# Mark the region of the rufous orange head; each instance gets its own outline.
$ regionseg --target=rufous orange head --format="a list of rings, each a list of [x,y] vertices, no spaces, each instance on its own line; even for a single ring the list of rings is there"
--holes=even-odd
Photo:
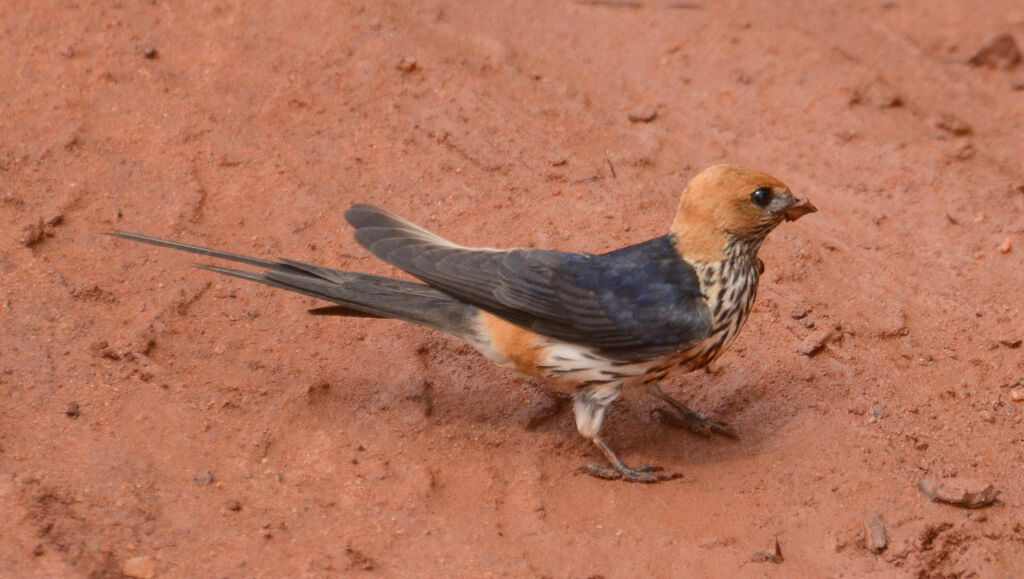
[[[734,165],[715,165],[704,170],[692,179],[682,193],[678,210],[670,230],[676,237],[675,243],[681,254],[691,260],[706,261],[718,261],[728,256],[730,245],[741,244],[755,253],[766,235],[784,220],[792,221],[817,210],[808,200],[797,198],[781,181],[762,172]]]

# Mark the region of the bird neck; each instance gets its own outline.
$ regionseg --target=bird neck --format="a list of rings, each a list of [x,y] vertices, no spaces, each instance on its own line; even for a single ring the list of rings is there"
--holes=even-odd
[[[745,261],[752,262],[758,259],[757,254],[764,241],[765,242],[767,231],[765,235],[741,236],[728,235],[728,240],[724,249],[726,259],[734,261]]]
[[[718,230],[710,230],[706,227],[694,228],[677,221],[670,230],[674,246],[679,254],[688,261],[695,262],[713,263],[727,261],[757,261],[757,254],[771,228],[753,234],[741,236]]]
[[[684,223],[674,223],[671,231],[674,237],[673,242],[679,254],[689,261],[710,262],[716,262],[727,258],[726,249],[728,245],[728,236],[719,232],[705,228],[689,227]]]
[[[699,261],[691,262],[698,276],[702,294],[706,296],[715,326],[730,323],[735,317],[740,325],[748,314],[757,290],[759,278],[764,268],[763,263],[754,253],[738,251],[721,260],[708,262]]]

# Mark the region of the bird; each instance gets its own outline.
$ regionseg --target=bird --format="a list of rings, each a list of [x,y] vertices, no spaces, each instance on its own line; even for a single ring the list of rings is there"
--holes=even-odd
[[[571,393],[577,432],[596,446],[608,464],[584,464],[579,470],[594,477],[649,483],[677,478],[678,474],[653,465],[629,467],[607,443],[600,433],[608,406],[626,390],[644,389],[668,405],[663,416],[703,434],[735,435],[727,425],[707,419],[666,394],[659,385],[671,375],[704,368],[728,350],[749,316],[764,266],[757,254],[768,234],[779,225],[818,210],[807,198],[799,198],[780,180],[750,168],[726,164],[710,166],[693,177],[683,189],[669,232],[636,244],[600,254],[522,248],[501,250],[460,246],[380,207],[356,203],[344,213],[357,243],[378,258],[411,275],[415,281],[325,267],[285,258],[270,260],[124,231],[110,231],[107,235],[244,264],[261,272],[200,263],[199,268],[318,298],[333,304],[309,310],[310,314],[395,319],[438,330],[470,344],[492,362]]]

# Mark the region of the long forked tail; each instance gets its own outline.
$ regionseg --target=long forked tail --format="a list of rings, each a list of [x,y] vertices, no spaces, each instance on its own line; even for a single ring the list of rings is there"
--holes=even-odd
[[[419,324],[459,336],[465,336],[474,332],[473,322],[477,308],[423,284],[368,274],[333,269],[283,258],[273,261],[174,241],[142,234],[119,231],[106,233],[115,237],[241,263],[262,268],[262,273],[197,263],[199,268],[260,283],[332,302],[337,305],[309,310],[312,314],[388,318],[392,318]]]

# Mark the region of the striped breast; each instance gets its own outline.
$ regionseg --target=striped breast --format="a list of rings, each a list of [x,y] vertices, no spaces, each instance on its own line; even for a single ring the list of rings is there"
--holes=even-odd
[[[701,368],[712,362],[728,349],[739,333],[749,314],[755,299],[760,274],[763,270],[763,263],[757,258],[750,259],[743,255],[713,263],[700,263],[694,264],[699,275],[703,293],[707,296],[713,319],[712,328],[706,337],[697,344],[681,353],[678,364],[691,370]]]
[[[711,329],[706,337],[689,348],[663,358],[649,361],[642,383],[646,384],[659,382],[680,367],[690,371],[705,367],[725,352],[734,341],[747,318],[754,302],[760,274],[763,270],[763,264],[757,257],[750,258],[745,255],[738,255],[719,262],[693,262],[694,267],[698,273],[702,291],[707,297],[713,320]]]

